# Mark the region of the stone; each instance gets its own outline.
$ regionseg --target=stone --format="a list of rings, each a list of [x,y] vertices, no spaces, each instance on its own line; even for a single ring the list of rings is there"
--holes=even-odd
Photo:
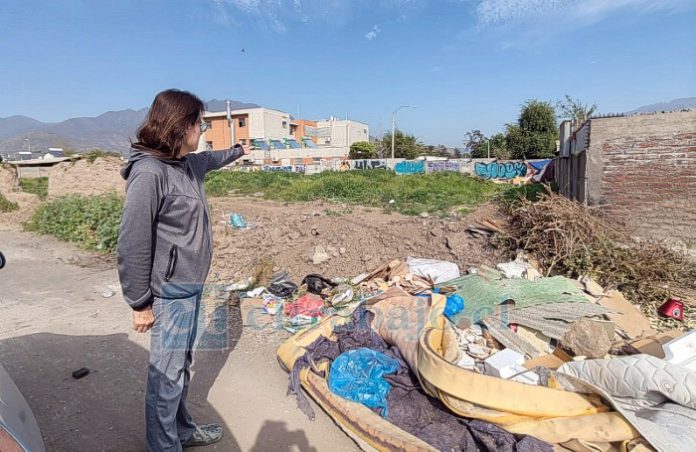
[[[313,256],[312,261],[314,265],[318,265],[330,260],[331,256],[327,252],[323,245],[319,245],[315,247]]]
[[[565,333],[560,342],[561,346],[575,355],[587,356],[589,358],[602,358],[607,354],[611,347],[611,343],[604,327],[588,319],[581,319],[572,323],[569,330]]]
[[[347,251],[348,250],[344,247],[339,247],[339,253],[342,255],[346,253]]]
[[[487,347],[481,346],[477,344],[469,344],[467,348],[467,353],[474,358],[479,359],[486,359],[490,354],[490,349]]]

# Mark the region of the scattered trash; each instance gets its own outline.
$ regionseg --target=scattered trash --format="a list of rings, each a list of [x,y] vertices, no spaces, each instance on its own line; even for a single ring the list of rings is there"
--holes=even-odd
[[[249,288],[252,282],[252,278],[250,277],[246,278],[225,287],[224,291],[228,292],[235,291],[241,291],[245,290]]]
[[[446,306],[443,313],[446,317],[450,318],[464,309],[465,303],[464,299],[460,296],[456,294],[452,294],[447,297],[446,302]]]
[[[318,295],[311,293],[307,293],[293,302],[285,304],[284,313],[287,318],[292,318],[299,315],[302,315],[310,317],[318,317],[322,316],[322,309],[325,305],[323,299]]]
[[[628,339],[635,339],[655,334],[649,321],[640,311],[637,307],[626,300],[622,293],[615,290],[609,290],[596,303],[611,310],[606,316],[610,320],[618,327],[620,335]]]
[[[334,290],[335,294],[331,298],[330,302],[332,306],[338,305],[352,301],[354,297],[354,292],[353,288],[349,285],[345,284],[339,284]]]
[[[88,368],[83,367],[72,372],[72,377],[75,379],[80,379],[88,375],[90,372]]]
[[[682,302],[674,298],[670,298],[658,308],[658,312],[662,315],[666,317],[670,317],[680,321],[684,320],[683,314],[684,306]]]
[[[317,274],[311,274],[304,277],[300,285],[307,285],[307,291],[314,294],[319,295],[326,289],[330,289],[338,285],[329,279],[321,275]]]
[[[266,288],[262,286],[260,286],[250,291],[246,292],[245,296],[249,298],[257,298],[261,296],[266,290]]]
[[[233,228],[238,229],[244,229],[248,227],[248,226],[242,215],[238,213],[232,213],[229,217],[229,223]]]
[[[357,348],[346,352],[338,356],[331,365],[328,384],[332,392],[346,399],[360,403],[370,408],[381,408],[382,417],[388,417],[388,409],[387,398],[392,386],[382,377],[386,375],[396,373],[400,366],[398,361],[380,352],[367,348]]]
[[[436,284],[441,284],[459,277],[460,275],[460,271],[458,265],[452,262],[438,260],[418,258],[408,256],[406,260],[406,264],[413,275],[421,276],[432,281]]]
[[[271,282],[267,290],[273,295],[282,298],[289,298],[298,291],[298,286],[290,281],[278,281],[276,282]]]
[[[284,300],[271,294],[265,294],[263,300],[263,308],[264,312],[270,315],[275,315],[283,308]]]
[[[521,354],[510,349],[505,349],[496,353],[485,359],[484,363],[485,367],[486,375],[494,376],[506,379],[519,372],[512,367],[516,365],[521,366],[525,363],[524,355]]]
[[[107,288],[102,291],[102,297],[106,298],[110,298],[114,296],[115,295],[115,291],[109,288]]]
[[[675,364],[685,367],[694,371],[696,371],[696,330],[692,330],[692,331],[663,345],[664,352],[666,361]]]

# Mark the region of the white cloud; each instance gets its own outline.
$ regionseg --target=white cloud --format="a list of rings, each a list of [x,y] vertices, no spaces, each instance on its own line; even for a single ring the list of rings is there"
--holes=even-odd
[[[567,20],[577,20],[585,24],[595,23],[615,13],[635,13],[640,14],[659,11],[668,12],[685,7],[694,6],[693,0],[481,0],[475,9],[475,15],[479,24],[484,26],[510,24],[517,24],[527,22],[536,22],[550,16]]]
[[[381,31],[380,27],[378,25],[374,25],[372,29],[367,33],[365,34],[365,38],[369,40],[373,40],[374,39],[378,36]]]

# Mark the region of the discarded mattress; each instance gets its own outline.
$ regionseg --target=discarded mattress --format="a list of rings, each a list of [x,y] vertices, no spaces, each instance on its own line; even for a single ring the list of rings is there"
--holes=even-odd
[[[567,363],[559,368],[557,378],[564,387],[578,391],[599,393],[611,402],[614,407],[629,421],[652,446],[661,451],[696,451],[696,372],[682,366],[672,364],[664,360],[648,355],[641,354],[605,360],[591,360]]]
[[[559,386],[550,387],[534,386],[475,373],[455,366],[452,362],[458,353],[456,335],[447,319],[442,315],[447,299],[441,295],[433,295],[433,301],[417,344],[416,359],[417,375],[423,390],[432,397],[441,400],[450,411],[463,418],[476,419],[498,425],[511,433],[529,435],[549,443],[561,444],[576,441],[595,444],[621,443],[639,437],[638,432],[619,414],[602,403],[598,395],[577,393],[564,390]],[[364,406],[338,397],[329,390],[325,379],[316,373],[328,371],[328,363],[321,368],[304,369],[297,375],[302,388],[365,450],[434,450],[431,445],[397,427]],[[294,335],[278,348],[278,359],[288,371],[292,370],[296,361],[305,356],[306,348],[322,336],[331,339],[334,328],[351,321],[346,313],[328,317],[308,330]]]

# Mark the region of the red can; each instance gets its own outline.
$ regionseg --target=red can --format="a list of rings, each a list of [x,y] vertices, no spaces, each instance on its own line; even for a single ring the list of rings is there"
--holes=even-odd
[[[683,313],[684,307],[683,303],[679,300],[672,298],[670,298],[657,309],[659,313],[664,316],[673,318],[682,321],[684,320]]]

